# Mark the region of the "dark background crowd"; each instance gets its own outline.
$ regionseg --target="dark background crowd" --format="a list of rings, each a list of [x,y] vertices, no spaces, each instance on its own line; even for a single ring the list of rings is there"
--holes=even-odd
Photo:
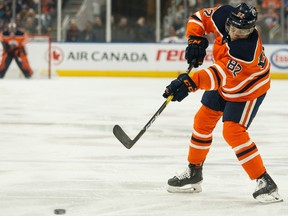
[[[57,0],[21,0],[16,0],[16,4],[15,21],[18,27],[30,34],[53,34],[53,29],[58,25],[53,25],[57,20]],[[148,20],[146,16],[141,14],[137,17],[132,17],[127,14],[119,14],[117,10],[113,10],[111,20],[111,27],[112,42],[156,42],[155,31],[155,23]],[[288,0],[284,1],[284,6],[285,16],[283,21],[280,16],[281,8],[281,0],[246,0],[246,2],[256,7],[258,11],[258,18],[257,27],[262,36],[264,43],[272,43],[277,42],[280,27],[282,23],[287,30],[287,14]],[[168,17],[165,22],[162,20],[161,38],[162,42],[175,43],[185,41],[185,28],[187,17],[196,11],[204,7],[210,7],[210,1],[198,0],[183,0],[177,5],[176,11],[172,14],[167,13],[164,17]],[[87,20],[84,25],[79,26],[76,18],[71,18],[65,32],[66,32],[64,40],[70,42],[105,42],[106,38],[105,17],[105,12],[94,16],[93,20]],[[13,0],[0,0],[0,29],[2,32],[13,17],[12,8],[12,4]],[[236,5],[242,1],[236,0],[228,0],[220,1],[214,0],[215,6],[223,4]],[[69,0],[63,0],[63,9],[69,2]],[[184,5],[185,1],[188,11],[185,12]],[[37,4],[41,1],[41,7]],[[41,13],[39,16],[39,8]],[[283,35],[287,35],[286,31]]]
[[[39,33],[44,34],[49,34],[52,29],[52,21],[56,16],[56,8],[57,0],[40,0],[42,1],[34,0],[15,0],[15,18],[14,22],[16,23],[17,27],[22,29],[26,31],[27,33],[31,34],[35,34]],[[2,32],[12,20],[13,20],[13,0],[0,0],[0,28]],[[40,8],[41,14],[38,14]],[[41,2],[40,7],[39,2]]]

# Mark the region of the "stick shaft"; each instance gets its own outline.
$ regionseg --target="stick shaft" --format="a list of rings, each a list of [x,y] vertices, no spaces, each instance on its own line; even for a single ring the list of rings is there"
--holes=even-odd
[[[128,137],[128,136],[119,125],[115,125],[113,129],[113,132],[115,136],[126,148],[130,149],[142,136],[149,128],[171,101],[173,99],[173,95],[171,95],[167,97],[167,98],[161,106],[157,111],[142,129],[136,136],[133,140]],[[187,74],[189,74],[192,68],[192,67],[190,64],[188,68],[186,71]]]

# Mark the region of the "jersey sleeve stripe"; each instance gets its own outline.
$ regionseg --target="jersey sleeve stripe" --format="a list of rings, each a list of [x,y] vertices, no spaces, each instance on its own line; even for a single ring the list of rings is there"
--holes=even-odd
[[[202,18],[200,12],[198,11],[194,14],[199,18],[197,19],[201,20],[202,23]]]
[[[237,92],[235,93],[242,93],[246,91],[256,83],[263,78],[268,75],[269,75],[269,71],[267,71],[267,72],[258,77],[246,85],[244,88]]]
[[[219,76],[217,69],[215,69],[215,68],[211,66],[210,68],[211,68],[215,75],[217,79],[218,85],[218,89],[221,85],[221,78]]]
[[[192,16],[191,14],[191,17],[201,22],[201,19],[197,16],[193,14]]]
[[[187,22],[192,23],[196,23],[198,25],[205,31],[205,29],[203,23],[201,21],[193,20],[195,19],[191,19]]]
[[[226,75],[224,71],[218,64],[214,64],[214,65],[217,69],[220,74],[221,74],[222,78],[222,86],[225,86],[226,84]]]
[[[253,87],[253,88],[248,91],[243,93],[239,93],[233,94],[226,93],[222,91],[223,96],[226,96],[224,97],[232,99],[235,98],[239,98],[244,97],[251,94],[256,91],[260,88],[266,84],[270,82],[270,77],[268,77],[268,78],[259,83]]]
[[[210,79],[211,86],[209,90],[214,90],[215,88],[215,81],[213,77],[213,75],[209,69],[204,69],[208,75]]]

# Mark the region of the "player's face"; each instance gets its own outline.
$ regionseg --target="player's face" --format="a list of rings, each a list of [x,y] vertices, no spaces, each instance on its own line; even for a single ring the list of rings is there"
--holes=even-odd
[[[231,39],[231,41],[234,41],[238,39],[244,39],[248,37],[252,32],[254,28],[246,29],[240,29],[232,25],[230,25],[229,27],[228,25],[227,31],[228,29],[228,33]]]

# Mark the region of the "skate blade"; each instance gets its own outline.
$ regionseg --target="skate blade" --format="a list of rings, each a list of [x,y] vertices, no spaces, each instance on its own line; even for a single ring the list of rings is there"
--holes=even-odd
[[[280,195],[279,195],[277,191],[274,191],[276,192],[272,192],[271,194],[262,194],[256,197],[255,199],[261,203],[270,203],[283,202],[283,200]]]
[[[202,188],[200,184],[190,184],[180,187],[172,186],[168,185],[167,190],[168,192],[173,193],[198,193],[202,191]]]

